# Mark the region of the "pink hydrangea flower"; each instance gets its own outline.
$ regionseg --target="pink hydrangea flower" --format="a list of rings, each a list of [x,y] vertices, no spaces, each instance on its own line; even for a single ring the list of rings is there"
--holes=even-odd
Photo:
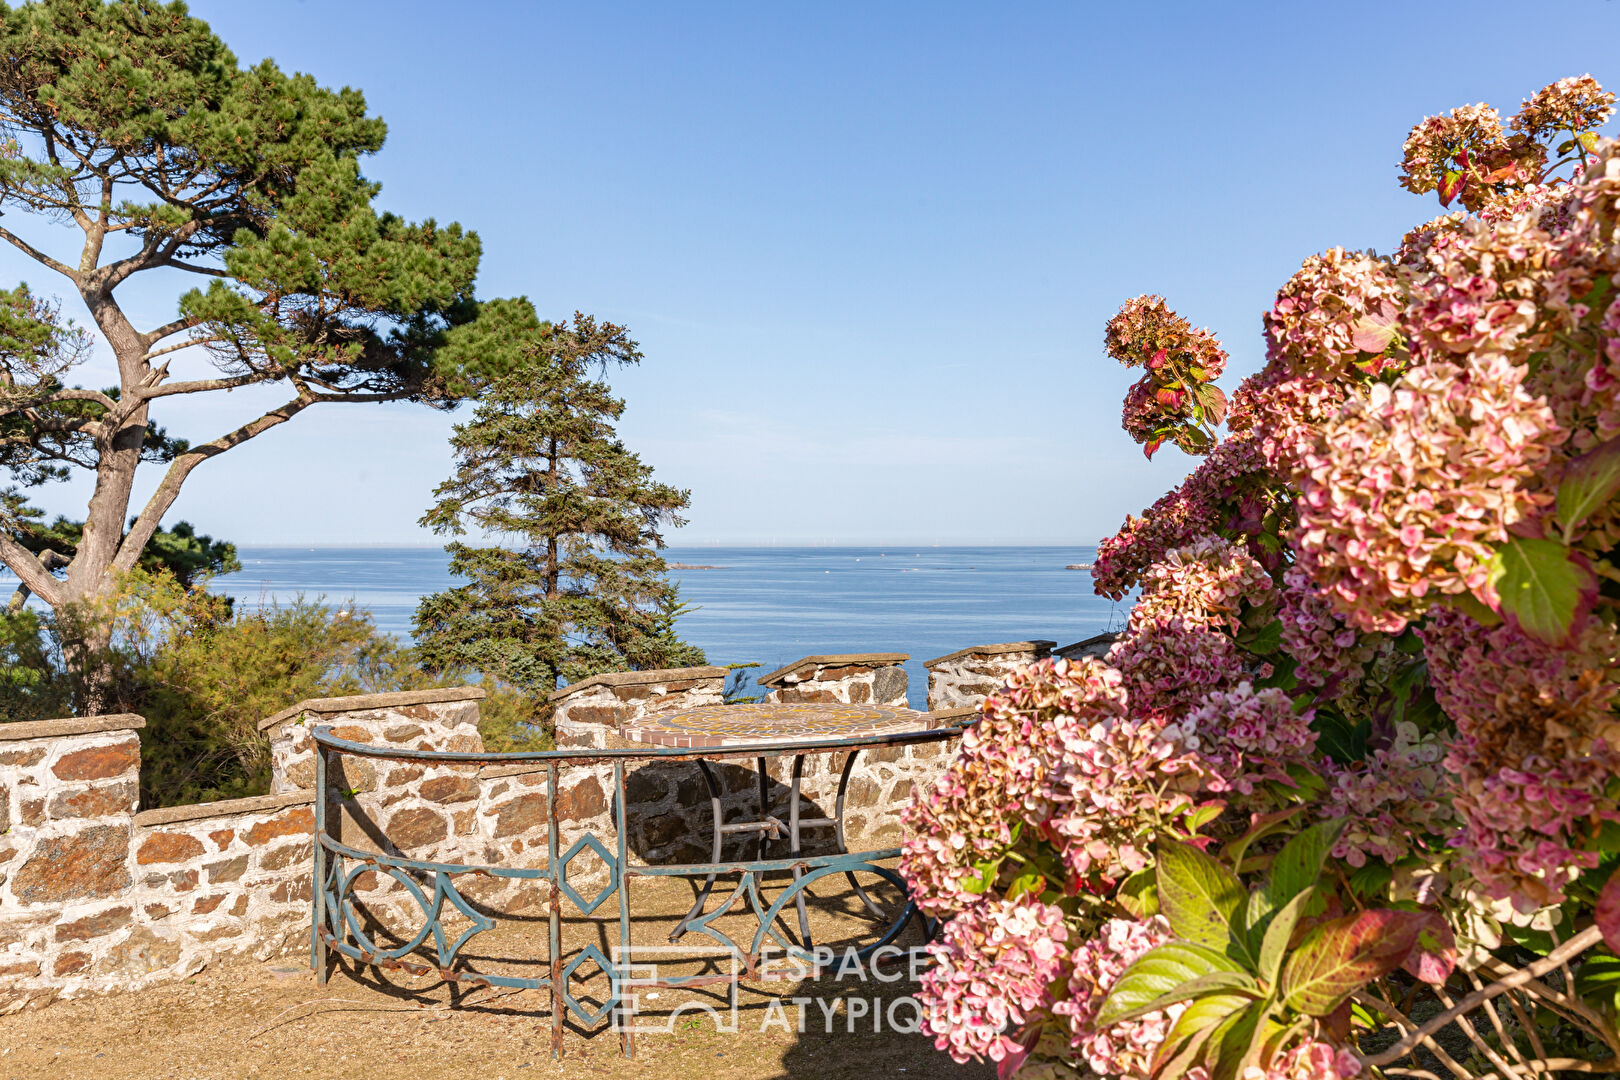
[[[927,947],[935,965],[922,975],[917,997],[927,1011],[926,1024],[938,1049],[947,1051],[957,1063],[987,1059],[999,1062],[1022,1053],[1022,1045],[1008,1034],[1051,1006],[1050,986],[1063,975],[1068,957],[1068,929],[1062,910],[1025,896],[1015,900],[985,900],[968,907],[946,923],[939,939]]]
[[[1296,564],[1285,573],[1278,615],[1281,625],[1281,649],[1296,661],[1295,675],[1301,685],[1316,689],[1321,699],[1332,700],[1360,676],[1377,653],[1381,639],[1348,626],[1329,601],[1322,596],[1303,568]]]
[[[1345,374],[1348,367],[1381,355],[1395,338],[1395,322],[1406,298],[1400,283],[1388,264],[1376,257],[1335,248],[1309,258],[1284,286],[1264,320],[1269,365],[1284,377],[1329,380]]]
[[[1539,477],[1561,435],[1546,404],[1523,389],[1525,370],[1489,353],[1461,363],[1431,362],[1406,371],[1394,384],[1374,383],[1366,400],[1351,399],[1335,419],[1321,427],[1300,473],[1299,526],[1295,539],[1300,565],[1351,625],[1366,631],[1398,632],[1439,595],[1469,592],[1489,603],[1489,562],[1512,524],[1534,516],[1552,500]]]
[[[1051,1007],[1054,1014],[1065,1018],[1070,1028],[1072,1044],[1084,1064],[1098,1076],[1140,1079],[1149,1075],[1151,1061],[1184,1005],[1099,1029],[1094,1021],[1110,991],[1124,971],[1139,957],[1172,937],[1162,916],[1143,921],[1118,919],[1105,921],[1093,937],[1081,943],[1073,952],[1066,997]]]

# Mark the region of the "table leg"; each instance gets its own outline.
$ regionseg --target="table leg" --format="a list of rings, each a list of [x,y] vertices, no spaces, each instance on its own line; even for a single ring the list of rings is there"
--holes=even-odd
[[[800,820],[800,799],[804,754],[794,756],[791,781],[789,809],[789,825],[790,855],[797,858],[801,853]],[[795,896],[802,945],[807,951],[813,947],[803,890]],[[803,870],[795,864],[791,872],[796,883],[802,876]]]
[[[712,811],[712,846],[711,863],[720,863],[722,854],[723,834],[723,809],[720,789],[709,763],[701,758],[696,760],[709,792]],[[700,915],[716,880],[716,874],[711,873],[707,876],[693,905],[669,936],[667,941],[674,943],[687,932],[687,925]]]
[[[848,752],[840,777],[835,804],[835,826],[837,842],[841,853],[848,853],[848,847],[845,837],[844,818],[846,790],[860,750],[856,748]],[[885,917],[883,910],[873,901],[858,882],[853,872],[846,872],[846,878],[854,891],[864,903],[871,913],[879,917]]]

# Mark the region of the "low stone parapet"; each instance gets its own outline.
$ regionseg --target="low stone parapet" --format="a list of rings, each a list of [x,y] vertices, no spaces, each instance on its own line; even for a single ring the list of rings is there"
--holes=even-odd
[[[903,707],[907,705],[908,678],[902,664],[911,657],[904,653],[862,653],[805,656],[760,678],[757,683],[767,691],[765,701],[784,703],[823,703],[866,704]]]
[[[975,707],[1004,684],[1011,672],[1049,656],[1056,642],[1046,639],[968,647],[924,662],[928,675],[927,703],[930,710]]]
[[[594,675],[549,694],[558,748],[605,747],[608,739],[632,723],[655,715],[723,702],[726,667],[706,666],[700,667],[624,672]]]
[[[0,1013],[47,1001],[59,994],[135,988],[193,973],[214,957],[239,952],[273,955],[300,938],[308,919],[313,793],[243,799],[137,813],[142,717],[127,715],[0,725]]]

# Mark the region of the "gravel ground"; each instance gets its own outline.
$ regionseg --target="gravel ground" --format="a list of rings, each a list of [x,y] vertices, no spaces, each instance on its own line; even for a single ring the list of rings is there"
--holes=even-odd
[[[324,989],[295,959],[262,964],[243,959],[223,962],[187,981],[137,993],[58,1002],[43,1009],[0,1018],[0,1080],[38,1077],[203,1080],[294,1077],[514,1080],[545,1076],[627,1078],[699,1077],[720,1080],[813,1076],[823,1080],[863,1077],[989,1079],[991,1066],[956,1066],[923,1035],[896,1033],[888,1021],[874,1026],[873,1011],[908,1020],[913,1014],[905,1002],[889,1006],[915,988],[906,976],[891,984],[854,977],[744,983],[737,991],[737,1029],[723,1032],[695,1004],[729,1012],[725,988],[641,991],[641,1023],[668,1029],[638,1035],[635,1059],[625,1060],[613,1031],[567,1028],[562,1059],[551,1058],[549,1001],[544,992],[454,987],[435,978],[339,966]],[[474,967],[487,972],[535,969],[520,958],[544,954],[544,921],[514,920],[475,940]],[[634,941],[659,943],[692,894],[667,890],[660,896],[638,895]],[[832,943],[857,924],[852,897],[832,894],[819,898],[811,916],[817,940]],[[603,925],[579,920],[566,925],[565,948],[571,955],[587,940],[604,947]],[[601,995],[607,980],[602,976],[575,987],[576,997]],[[741,931],[753,923],[731,914],[717,923]]]

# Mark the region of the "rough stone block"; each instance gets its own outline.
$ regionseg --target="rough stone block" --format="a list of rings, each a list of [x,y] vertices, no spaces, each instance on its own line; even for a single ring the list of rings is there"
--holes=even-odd
[[[140,761],[139,741],[133,738],[118,743],[75,751],[66,754],[52,766],[51,771],[59,780],[84,781],[115,778],[131,770],[138,770]]]
[[[136,854],[137,865],[148,865],[185,862],[204,854],[206,849],[200,840],[188,834],[182,833],[157,832],[148,836],[140,845]]]
[[[29,858],[13,876],[11,888],[14,895],[24,903],[59,903],[71,900],[113,897],[130,885],[130,877],[126,866],[130,844],[130,827],[102,825],[39,840]]]

